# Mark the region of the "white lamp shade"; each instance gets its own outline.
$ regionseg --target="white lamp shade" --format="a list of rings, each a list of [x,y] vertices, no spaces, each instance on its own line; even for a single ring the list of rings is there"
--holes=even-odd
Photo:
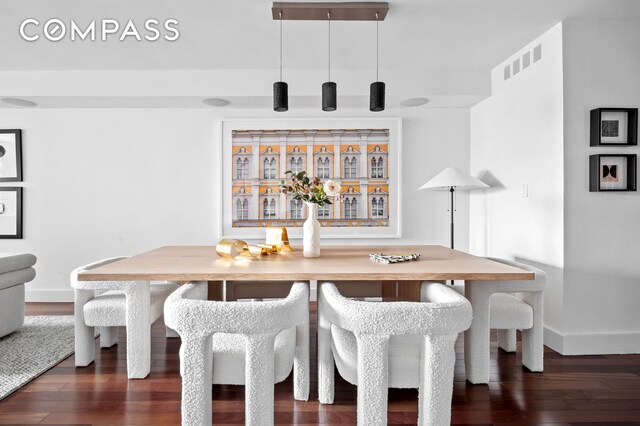
[[[450,167],[445,169],[421,186],[419,189],[438,189],[454,187],[457,189],[478,189],[489,188],[489,186],[478,179],[466,174],[454,167]]]

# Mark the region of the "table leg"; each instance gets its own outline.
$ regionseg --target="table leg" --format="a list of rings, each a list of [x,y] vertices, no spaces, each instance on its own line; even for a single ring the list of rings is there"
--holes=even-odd
[[[413,301],[420,301],[420,293],[421,281],[411,280],[405,280],[403,281],[382,281],[382,296],[384,300]]]
[[[464,343],[464,352],[466,377],[468,381],[474,384],[486,384],[489,382],[490,370],[490,330],[489,299],[491,294],[482,290],[482,285],[467,281],[465,284],[465,297],[470,301],[473,311],[473,320],[470,328],[465,332]]]
[[[420,297],[421,281],[398,281],[398,291],[397,296],[398,300],[405,301],[420,301]]]
[[[220,301],[224,300],[223,296],[224,281],[208,281],[208,300]]]
[[[393,300],[397,299],[398,295],[398,285],[397,281],[381,281],[381,288],[382,296],[383,300]]]
[[[334,281],[334,283],[340,293],[343,297],[352,298],[380,297],[384,297],[383,292],[383,288],[380,281]]]
[[[129,379],[141,379],[146,377],[150,371],[151,344],[150,323],[150,285],[149,281],[139,281],[132,284],[126,291],[126,300],[127,306],[126,311],[127,343],[127,370]]]

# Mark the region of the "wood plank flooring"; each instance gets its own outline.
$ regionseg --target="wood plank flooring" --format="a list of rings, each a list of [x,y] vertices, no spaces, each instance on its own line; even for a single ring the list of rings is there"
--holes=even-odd
[[[588,424],[640,424],[640,355],[562,357],[547,348],[544,373],[531,373],[520,367],[520,355],[499,352],[493,339],[491,362],[491,381],[489,385],[472,385],[465,382],[462,347],[462,341],[458,341],[451,423],[476,425],[537,424],[571,425]],[[179,339],[165,339],[163,323],[159,322],[153,326],[151,375],[145,380],[128,380],[126,376],[126,351],[123,343],[108,349],[99,349],[95,363],[85,368],[75,368],[73,355],[0,403],[0,424],[129,425],[176,425],[180,423]],[[275,420],[277,424],[310,425],[315,424],[354,425],[356,420],[356,388],[336,376],[336,402],[332,405],[322,405],[317,402],[316,369],[312,369],[311,399],[307,403],[293,400],[291,377],[275,387]],[[244,388],[236,386],[213,386],[213,424],[234,425],[244,424]],[[389,390],[389,424],[415,424],[417,420],[417,390]],[[29,303],[26,308],[29,315],[72,314],[72,304],[51,303],[41,304]],[[315,365],[315,329],[312,335],[312,365]],[[119,342],[125,342],[125,329],[120,329]]]

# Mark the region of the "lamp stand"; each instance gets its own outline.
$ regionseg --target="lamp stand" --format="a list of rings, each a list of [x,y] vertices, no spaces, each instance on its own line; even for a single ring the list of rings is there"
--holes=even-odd
[[[420,187],[419,189],[432,189],[449,190],[450,204],[450,248],[453,250],[455,246],[455,193],[456,189],[473,189],[490,188],[487,184],[465,173],[454,167],[447,167]]]
[[[450,234],[451,244],[450,242],[451,249],[454,249],[454,234],[455,236],[454,229],[454,193],[455,189],[452,185],[449,190],[450,192]]]
[[[455,187],[451,186],[449,190],[450,194],[450,245],[451,249],[454,249],[455,232],[454,229],[454,197]],[[450,285],[453,286],[454,284],[454,280],[450,280]]]

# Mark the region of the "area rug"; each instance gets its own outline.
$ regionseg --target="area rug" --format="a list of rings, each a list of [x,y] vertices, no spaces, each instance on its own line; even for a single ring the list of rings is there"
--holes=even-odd
[[[13,392],[65,359],[74,353],[74,317],[66,316],[26,316],[24,325],[17,331],[0,339],[0,400],[5,398]]]

